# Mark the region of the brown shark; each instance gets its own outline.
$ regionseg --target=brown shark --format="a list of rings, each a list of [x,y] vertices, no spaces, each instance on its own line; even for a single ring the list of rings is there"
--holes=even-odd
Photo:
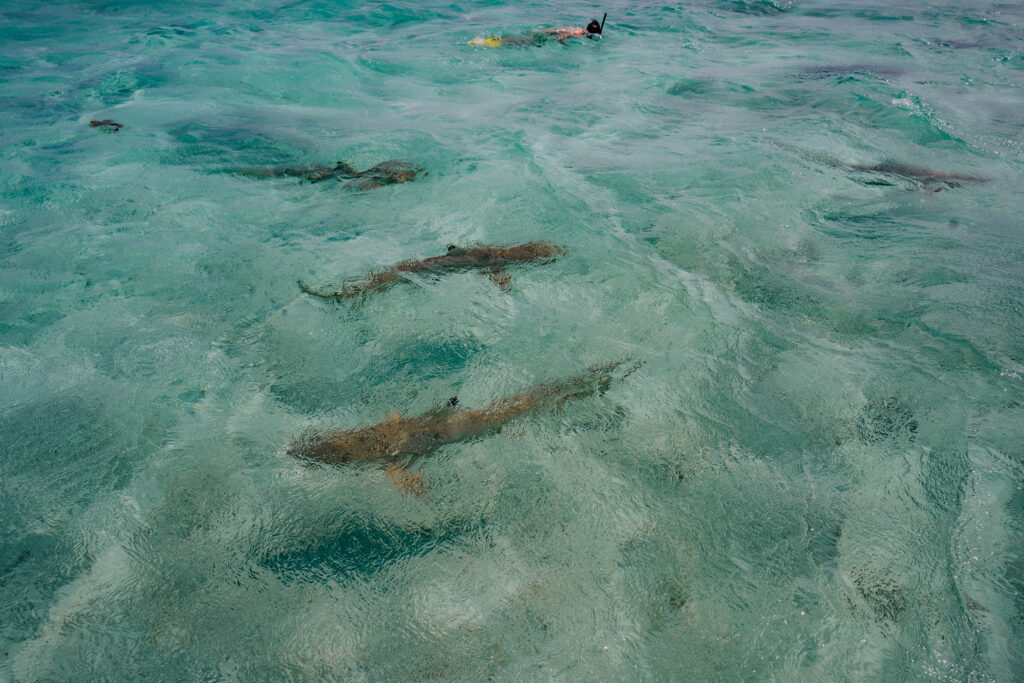
[[[505,270],[506,266],[522,263],[549,264],[568,252],[565,247],[544,242],[530,242],[512,246],[495,246],[481,245],[465,248],[450,245],[446,254],[421,260],[402,261],[383,271],[373,273],[364,279],[344,285],[340,289],[327,291],[314,290],[299,280],[299,286],[302,291],[313,296],[334,300],[349,299],[373,293],[382,292],[407,279],[405,274],[416,273],[438,273],[471,270],[476,270],[487,273],[494,282],[503,288],[507,287],[510,277]]]
[[[379,423],[371,426],[347,430],[326,430],[303,437],[287,446],[287,454],[316,463],[335,465],[370,463],[384,466],[391,481],[399,488],[415,491],[421,484],[418,475],[406,475],[405,470],[412,460],[430,455],[446,444],[467,441],[499,431],[509,421],[562,405],[567,401],[606,391],[612,379],[610,373],[626,361],[622,360],[589,367],[584,373],[560,380],[539,384],[518,395],[493,401],[485,409],[458,409],[458,399],[453,397],[445,405],[415,417],[406,417],[396,413]],[[636,363],[622,375],[627,376],[640,366]]]
[[[299,177],[312,182],[317,182],[331,178],[341,181],[346,181],[346,187],[357,190],[367,190],[389,185],[414,181],[419,174],[427,175],[422,167],[400,159],[395,159],[382,162],[361,172],[345,162],[339,161],[334,167],[317,164],[303,167],[264,167],[236,169],[232,173],[253,177]]]

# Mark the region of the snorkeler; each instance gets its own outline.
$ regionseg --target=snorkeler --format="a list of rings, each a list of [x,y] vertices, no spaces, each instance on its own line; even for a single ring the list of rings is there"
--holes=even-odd
[[[581,27],[565,27],[545,29],[543,33],[555,35],[556,39],[560,42],[572,37],[578,37],[599,38],[603,31],[602,25],[594,18],[585,28]]]
[[[585,37],[591,39],[600,39],[603,32],[603,25],[608,13],[605,13],[600,23],[594,18],[585,28],[569,26],[554,28],[549,28],[534,32],[526,36],[476,38],[466,44],[490,47],[498,47],[504,45],[543,45],[552,35],[560,44],[572,37]]]

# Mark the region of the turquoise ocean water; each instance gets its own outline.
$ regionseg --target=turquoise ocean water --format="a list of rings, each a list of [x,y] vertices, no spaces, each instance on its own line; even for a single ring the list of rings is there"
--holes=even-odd
[[[1021,680],[1024,670],[1024,8],[1020,2],[699,0],[690,3],[227,1],[45,3],[3,0],[0,24],[0,680],[418,680]],[[501,433],[447,446],[420,463],[422,495],[401,495],[375,467],[309,467],[285,453],[289,442],[312,429],[372,425],[394,411],[416,416],[455,394],[469,408],[623,357],[642,364],[606,391],[509,424]],[[514,269],[506,292],[475,272],[420,278],[358,303],[333,303],[301,294],[295,281],[328,288],[401,260],[442,254],[448,244],[514,244],[538,239],[567,246],[570,254],[549,265]],[[231,175],[231,167],[348,162],[361,169],[400,157],[430,171],[416,182],[354,192],[337,182]],[[605,39],[488,50],[466,41],[585,21],[608,11]],[[116,134],[88,126],[96,118],[124,124]],[[952,181],[908,166],[985,180]]]

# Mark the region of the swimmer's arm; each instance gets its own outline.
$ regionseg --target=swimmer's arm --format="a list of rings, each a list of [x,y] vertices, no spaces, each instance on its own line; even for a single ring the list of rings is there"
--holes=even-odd
[[[556,38],[559,42],[563,42],[569,38],[574,37],[582,37],[585,33],[585,29],[581,27],[561,27],[554,29],[548,29],[544,32],[547,33],[556,34]]]

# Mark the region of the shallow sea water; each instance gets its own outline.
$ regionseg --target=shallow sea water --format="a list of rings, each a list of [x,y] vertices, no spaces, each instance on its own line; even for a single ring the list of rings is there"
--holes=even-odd
[[[3,2],[0,6],[0,475],[0,680],[130,679],[573,680],[1019,680],[1024,677],[1024,245],[1024,6],[1020,2],[704,0],[683,4],[609,2],[605,40],[495,50],[465,45],[471,39],[585,21],[599,10],[578,2]],[[426,485],[421,496],[399,494],[379,468],[306,467],[284,450],[309,429],[372,425],[393,411],[416,415],[454,395],[473,408],[604,361],[626,358],[642,363],[605,392],[510,424],[499,434],[447,446],[418,464]],[[328,287],[403,259],[433,257],[450,244],[531,242],[566,244],[570,254],[549,265],[514,269],[507,292],[474,272],[418,279],[352,306],[304,296],[295,281]],[[362,169],[398,157],[430,171],[418,181],[361,192],[292,178],[253,179],[224,172],[239,166],[349,162]],[[989,179],[951,184],[867,169],[887,161]],[[109,117],[125,127],[107,135],[87,123]]]

